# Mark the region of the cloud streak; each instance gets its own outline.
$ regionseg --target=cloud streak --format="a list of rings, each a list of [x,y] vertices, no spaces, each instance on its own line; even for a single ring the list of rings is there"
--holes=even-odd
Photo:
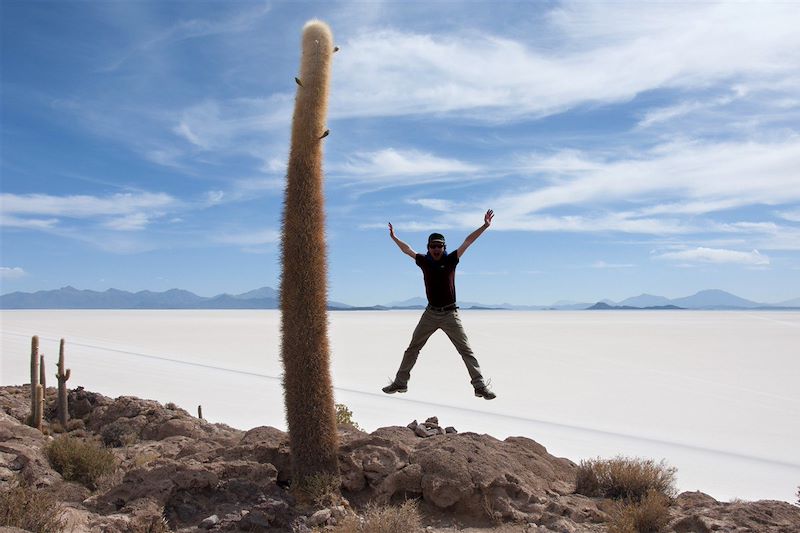
[[[27,276],[28,274],[23,268],[19,267],[0,267],[0,279],[11,280],[18,279]]]
[[[795,137],[783,142],[769,143],[706,143],[670,144],[656,147],[643,157],[605,161],[593,160],[568,151],[560,164],[561,154],[544,157],[541,165],[535,162],[528,165],[531,173],[540,173],[559,183],[520,194],[501,196],[494,201],[498,211],[518,216],[562,206],[599,206],[623,201],[631,203],[647,204],[632,216],[671,214],[700,214],[754,204],[785,205],[800,201],[800,176],[795,170],[800,167],[800,138]]]
[[[757,266],[766,266],[770,265],[770,260],[768,256],[763,255],[757,250],[746,252],[724,249],[718,249],[702,247],[697,248],[672,252],[667,252],[656,256],[657,259],[695,263],[735,264]]]
[[[426,152],[415,150],[403,150],[390,148],[369,152],[359,152],[352,155],[346,162],[332,165],[330,171],[332,176],[345,182],[359,184],[378,188],[401,185],[406,186],[477,178],[482,167],[455,159],[442,157]]]

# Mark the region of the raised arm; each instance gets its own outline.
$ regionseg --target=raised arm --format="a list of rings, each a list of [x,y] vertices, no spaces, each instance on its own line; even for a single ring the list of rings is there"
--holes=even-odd
[[[392,224],[389,222],[389,228],[390,236],[394,241],[403,253],[410,256],[412,258],[416,258],[416,253],[408,244],[396,237],[394,233]]]
[[[469,235],[457,250],[457,256],[460,258],[471,244],[490,226],[494,215],[493,211],[490,208],[486,213],[484,219],[484,224]]]

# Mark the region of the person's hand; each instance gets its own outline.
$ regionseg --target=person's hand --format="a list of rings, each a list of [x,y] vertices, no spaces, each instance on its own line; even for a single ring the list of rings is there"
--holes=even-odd
[[[394,239],[395,237],[392,224],[389,221],[388,228],[389,226],[390,237]]]
[[[490,226],[493,218],[494,214],[493,210],[489,209],[486,213],[484,219],[484,223],[486,227]],[[391,224],[390,227],[391,229]]]

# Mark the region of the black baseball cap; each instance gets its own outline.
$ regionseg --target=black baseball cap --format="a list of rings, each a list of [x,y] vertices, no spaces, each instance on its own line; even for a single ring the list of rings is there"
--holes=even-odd
[[[440,243],[445,246],[445,239],[443,235],[439,233],[432,233],[428,238],[428,246],[436,242]]]

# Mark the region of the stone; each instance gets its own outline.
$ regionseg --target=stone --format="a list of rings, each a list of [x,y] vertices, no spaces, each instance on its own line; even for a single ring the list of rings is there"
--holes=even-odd
[[[322,509],[317,511],[310,516],[307,521],[307,525],[311,527],[317,527],[321,526],[326,525],[328,521],[331,517],[331,509]]]
[[[199,527],[203,529],[210,529],[220,523],[220,518],[216,515],[212,515],[200,522]]]
[[[422,425],[418,425],[414,431],[417,436],[422,438],[426,438],[431,436],[434,434],[429,430]]]

